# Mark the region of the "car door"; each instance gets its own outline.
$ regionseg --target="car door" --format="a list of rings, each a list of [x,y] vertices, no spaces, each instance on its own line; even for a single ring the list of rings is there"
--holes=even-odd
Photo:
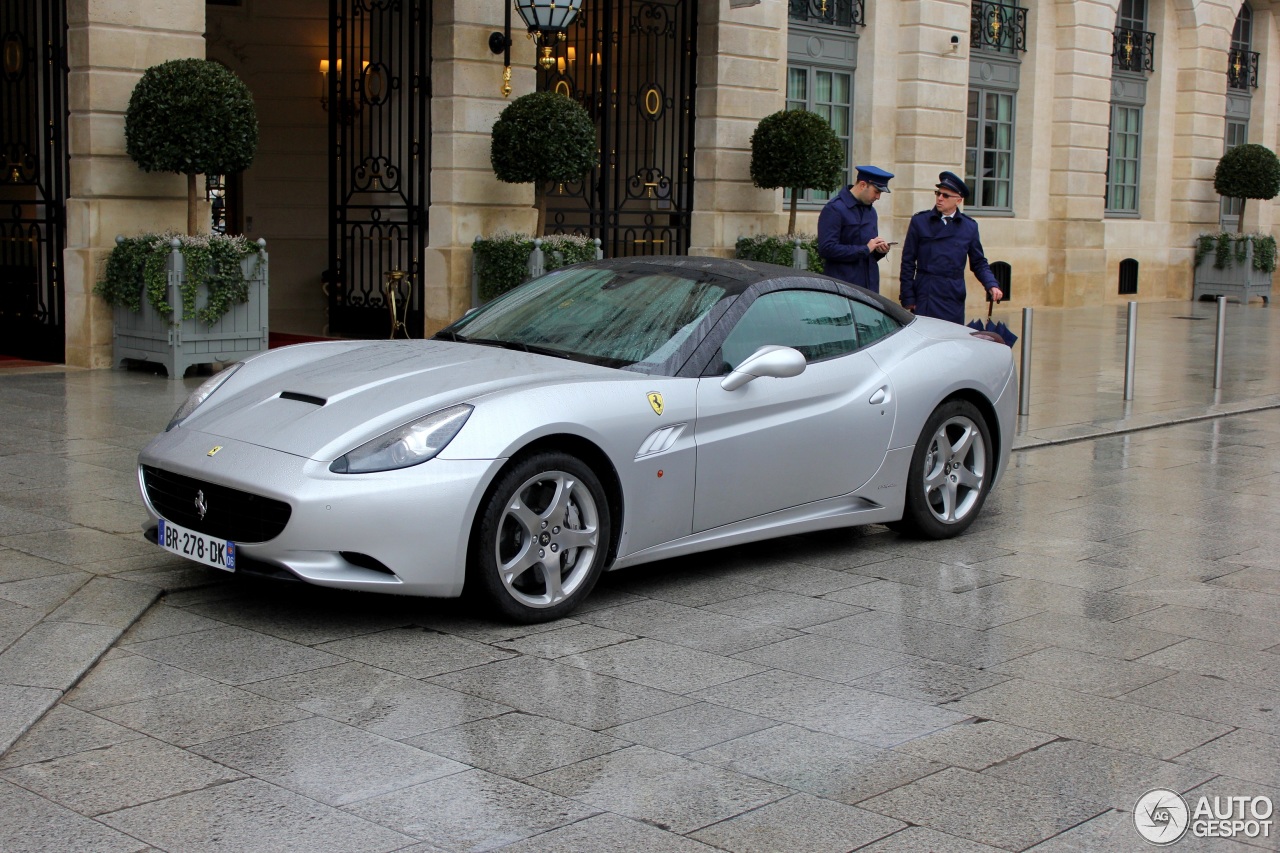
[[[844,295],[823,290],[780,290],[759,295],[736,321],[698,383],[695,440],[697,449],[693,531],[696,532],[817,500],[846,494],[867,483],[879,468],[887,449],[896,410],[896,399],[887,376],[860,345],[859,328],[871,339],[889,331],[876,325],[881,313]],[[804,373],[790,378],[758,378],[731,392],[720,387],[724,374],[766,343],[795,347],[808,362]]]

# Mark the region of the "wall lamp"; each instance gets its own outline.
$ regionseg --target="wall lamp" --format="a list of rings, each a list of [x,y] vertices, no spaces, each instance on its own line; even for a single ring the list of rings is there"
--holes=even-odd
[[[320,59],[319,64],[319,70],[322,80],[320,102],[323,110],[328,110],[330,105],[329,94],[330,59]],[[359,97],[339,99],[339,114],[344,121],[350,122],[360,110],[362,105]],[[337,75],[342,75],[342,59],[336,59],[336,71]],[[369,61],[363,61],[361,69],[362,76],[366,73],[369,65]]]

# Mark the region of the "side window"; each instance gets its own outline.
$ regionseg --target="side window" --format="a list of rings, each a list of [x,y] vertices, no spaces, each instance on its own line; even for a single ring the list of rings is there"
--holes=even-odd
[[[729,334],[721,348],[719,364],[722,372],[733,369],[760,347],[769,344],[793,347],[802,353],[809,363],[846,354],[858,349],[858,338],[855,330],[853,313],[856,303],[838,294],[816,291],[791,290],[765,294],[755,300]]]
[[[901,327],[898,321],[874,307],[856,301],[852,302],[854,322],[860,347],[864,347],[878,340],[891,334]]]

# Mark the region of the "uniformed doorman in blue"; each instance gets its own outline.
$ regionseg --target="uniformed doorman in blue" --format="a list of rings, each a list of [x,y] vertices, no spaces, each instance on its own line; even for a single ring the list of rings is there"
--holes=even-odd
[[[874,166],[858,166],[856,174],[856,183],[842,190],[824,206],[818,220],[818,251],[824,262],[824,273],[879,293],[878,263],[889,250],[890,244],[879,237],[878,217],[873,205],[882,193],[889,193],[888,182],[894,175]]]
[[[900,301],[903,306],[920,316],[933,317],[961,324],[965,324],[964,309],[966,293],[964,270],[966,257],[971,270],[996,303],[1004,296],[990,268],[981,246],[977,222],[958,209],[961,199],[967,199],[969,191],[965,183],[954,173],[947,171],[940,174],[935,193],[936,207],[914,214],[903,245],[900,278]]]

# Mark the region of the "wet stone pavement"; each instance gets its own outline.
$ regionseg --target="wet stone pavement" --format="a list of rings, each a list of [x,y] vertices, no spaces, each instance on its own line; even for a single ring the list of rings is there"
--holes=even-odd
[[[1216,394],[1203,381],[1213,365],[1184,354],[1205,342],[1173,313],[1209,315],[1213,306],[1152,306],[1151,359],[1131,405],[1118,398],[1118,309],[1037,312],[1036,398],[1006,477],[969,533],[951,542],[911,541],[877,526],[779,540],[609,574],[574,618],[528,628],[496,623],[453,602],[382,597],[242,580],[172,558],[141,539],[134,457],[194,385],[133,371],[0,370],[0,851],[835,851],[1142,850],[1133,805],[1146,790],[1168,788],[1192,804],[1202,795],[1280,798],[1280,369],[1280,336],[1270,308],[1233,306],[1235,370]],[[1270,838],[1181,839],[1176,851],[1280,851],[1274,816]]]

